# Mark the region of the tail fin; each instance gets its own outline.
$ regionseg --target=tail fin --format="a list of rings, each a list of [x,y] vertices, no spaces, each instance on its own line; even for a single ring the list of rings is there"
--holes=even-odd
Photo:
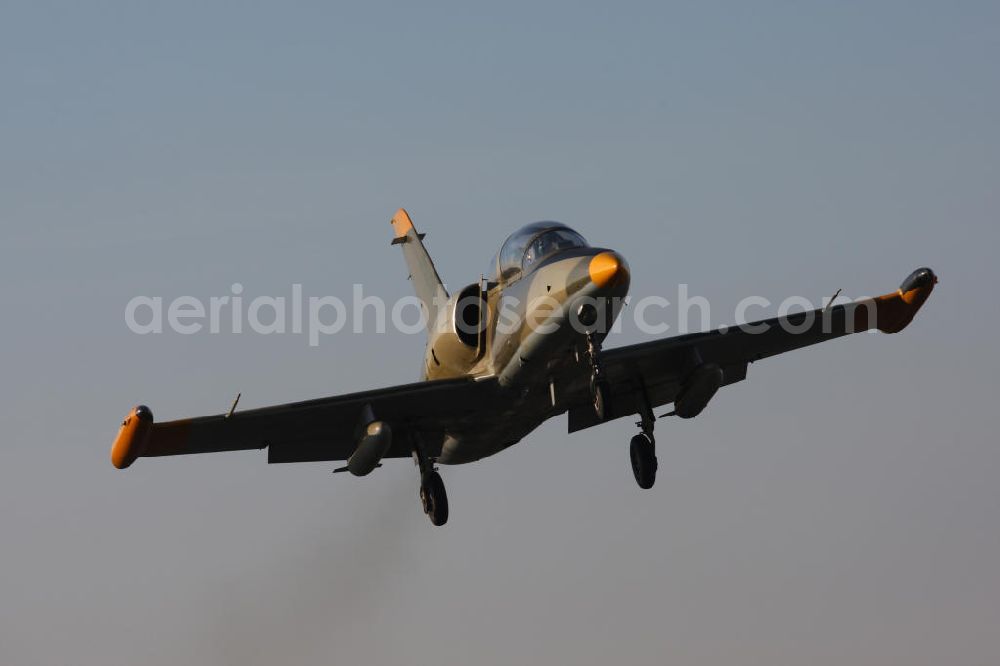
[[[448,295],[431,259],[422,242],[425,234],[417,233],[407,212],[401,208],[396,212],[391,221],[394,233],[392,245],[401,245],[411,280],[417,296],[426,308],[429,328],[436,320],[439,308],[444,306]]]

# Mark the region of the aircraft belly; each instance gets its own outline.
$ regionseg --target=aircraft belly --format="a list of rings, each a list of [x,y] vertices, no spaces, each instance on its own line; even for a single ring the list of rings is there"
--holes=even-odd
[[[439,464],[450,465],[464,464],[477,461],[483,458],[493,455],[514,444],[517,440],[512,441],[500,439],[494,439],[470,437],[466,438],[450,438],[446,441],[441,453],[437,460]]]
[[[439,463],[449,465],[470,463],[495,454],[515,444],[545,421],[546,416],[526,415],[522,412],[509,415],[500,422],[483,424],[474,430],[468,430],[449,434],[443,443],[440,456],[436,459]]]

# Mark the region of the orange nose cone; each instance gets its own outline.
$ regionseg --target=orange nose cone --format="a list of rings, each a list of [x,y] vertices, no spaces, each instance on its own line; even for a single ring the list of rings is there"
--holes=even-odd
[[[589,266],[589,275],[592,282],[598,287],[603,287],[614,281],[617,276],[623,272],[622,262],[619,256],[612,252],[603,252],[594,256],[591,260]]]

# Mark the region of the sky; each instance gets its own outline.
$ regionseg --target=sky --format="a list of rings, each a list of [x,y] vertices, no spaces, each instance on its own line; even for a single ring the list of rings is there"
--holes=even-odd
[[[990,2],[845,2],[726,3],[1,3],[0,8],[0,496],[0,660],[5,664],[512,664],[983,665],[1000,663],[1000,458],[995,425],[1000,372],[995,252],[1000,242],[1000,5]],[[139,461],[125,472],[112,468],[107,452],[123,415],[141,401],[161,420],[225,411],[238,391],[246,408],[404,383],[418,377],[424,342],[420,335],[338,333],[311,347],[304,335],[131,333],[124,310],[134,296],[225,296],[238,281],[248,295],[287,295],[297,282],[306,294],[349,297],[355,284],[390,301],[411,293],[387,220],[400,205],[408,209],[451,288],[478,280],[506,234],[526,222],[556,218],[629,259],[633,296],[674,295],[681,282],[712,303],[712,325],[727,324],[741,298],[860,296],[890,292],[916,266],[933,266],[941,283],[911,326],[900,335],[861,334],[752,365],[746,381],[724,389],[696,420],[658,422],[659,478],[652,491],[637,489],[628,464],[629,418],[569,436],[560,417],[493,459],[442,469],[451,505],[450,523],[435,529],[420,512],[417,472],[408,460],[390,461],[366,479],[329,474],[335,463],[268,466],[263,451]],[[608,347],[649,338],[626,325]]]

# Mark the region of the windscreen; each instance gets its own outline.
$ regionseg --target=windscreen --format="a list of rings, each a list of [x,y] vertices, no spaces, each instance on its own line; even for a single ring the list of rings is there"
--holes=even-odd
[[[587,243],[583,237],[571,229],[557,222],[537,222],[523,227],[509,236],[501,248],[497,258],[497,279],[502,282],[516,279],[524,272],[528,272],[551,255],[569,248],[586,247]]]

